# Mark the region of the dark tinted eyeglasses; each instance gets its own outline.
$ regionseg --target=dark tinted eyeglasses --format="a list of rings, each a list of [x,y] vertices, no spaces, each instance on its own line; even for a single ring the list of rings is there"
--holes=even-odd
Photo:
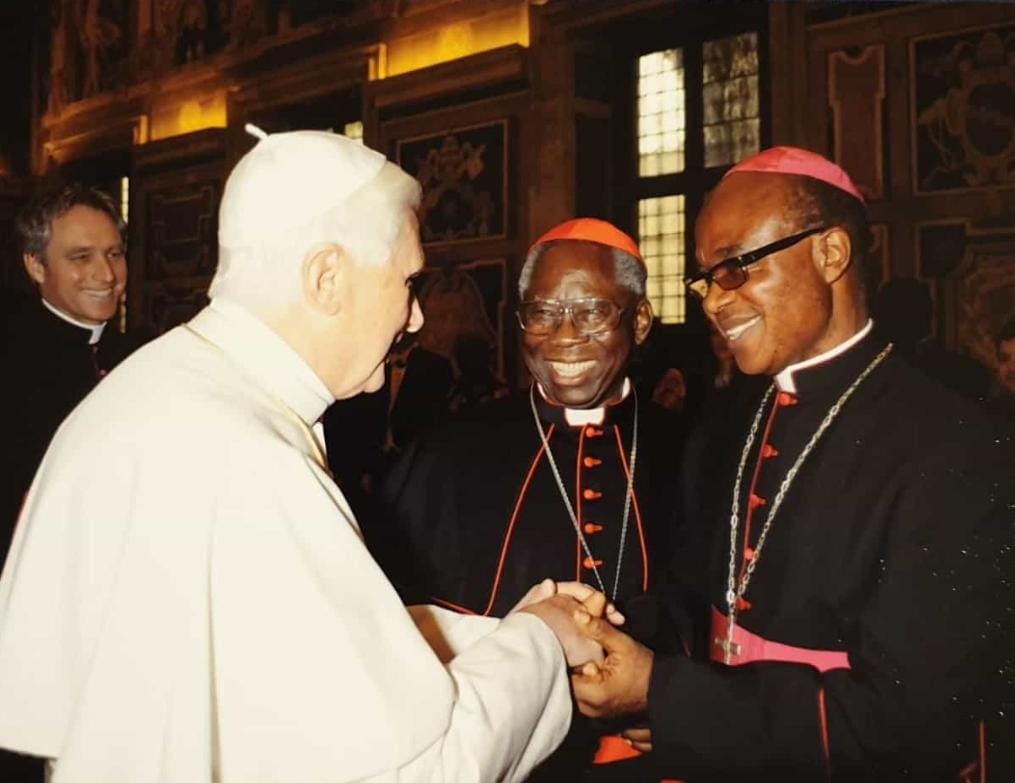
[[[685,284],[696,297],[703,299],[707,296],[710,286],[714,282],[725,290],[733,290],[743,285],[748,279],[747,267],[770,255],[788,248],[796,244],[806,238],[825,230],[826,226],[809,229],[776,241],[764,246],[732,258],[721,261],[705,271],[685,278]]]
[[[569,315],[577,333],[583,336],[588,336],[612,330],[618,325],[623,309],[609,299],[589,298],[563,301],[551,300],[537,300],[525,301],[520,304],[516,314],[522,329],[529,334],[539,336],[547,335],[557,331],[563,322],[565,314]]]

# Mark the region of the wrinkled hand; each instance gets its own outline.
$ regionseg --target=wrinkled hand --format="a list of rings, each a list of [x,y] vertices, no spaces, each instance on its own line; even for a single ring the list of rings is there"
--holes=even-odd
[[[614,717],[643,714],[647,708],[648,687],[653,664],[653,652],[597,616],[593,616],[582,608],[575,612],[575,621],[586,638],[602,646],[607,658],[601,663],[592,662],[584,665],[579,672],[572,675],[572,685],[581,713],[589,717]]]
[[[556,582],[556,589],[558,593],[569,595],[584,604],[588,613],[594,617],[604,617],[604,609],[598,609],[600,600],[605,610],[605,616],[612,625],[619,626],[625,622],[625,617],[615,606],[612,602],[607,601],[605,595],[588,585],[580,582]]]
[[[604,595],[591,586],[578,582],[555,582],[551,579],[545,579],[529,589],[526,593],[510,611],[518,611],[557,594],[569,596],[585,605],[586,611],[593,616],[598,617],[605,615],[613,625],[622,625],[625,621],[625,617],[616,608],[613,603],[606,600]]]
[[[557,593],[557,586],[554,580],[547,578],[534,585],[527,592],[512,608],[509,613],[514,613],[534,604],[547,599],[551,597]]]
[[[604,661],[603,651],[598,642],[583,634],[575,621],[576,612],[587,617],[597,612],[601,615],[605,608],[605,599],[599,592],[589,598],[588,604],[580,603],[572,597],[564,594],[555,594],[540,601],[526,605],[517,610],[535,615],[545,622],[555,634],[563,649],[568,666],[572,668],[588,665],[598,665]]]
[[[643,753],[652,752],[651,729],[647,726],[636,726],[627,729],[621,732],[621,736],[628,740],[633,748]]]

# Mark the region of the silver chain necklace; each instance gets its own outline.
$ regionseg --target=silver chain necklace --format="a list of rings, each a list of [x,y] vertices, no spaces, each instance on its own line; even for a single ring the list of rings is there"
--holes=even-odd
[[[638,397],[635,388],[631,385],[631,392],[634,397],[634,409],[632,443],[628,463],[629,467],[627,487],[612,595],[608,594],[572,504],[559,472],[537,410],[535,398],[535,383],[530,388],[530,404],[535,424],[541,438],[548,462],[580,543],[591,567],[601,591],[609,597],[611,601],[615,601],[619,586],[623,553],[625,549],[633,491],[636,465],[638,438]]]
[[[890,342],[860,374],[831,407],[785,476],[772,503],[751,558],[738,585],[736,579],[736,567],[741,486],[747,459],[756,438],[763,412],[775,388],[773,383],[767,390],[757,410],[742,451],[736,475],[730,519],[730,543],[726,599],[727,605],[727,621],[726,638],[720,645],[724,652],[724,663],[731,664],[732,655],[739,653],[739,646],[733,642],[738,602],[745,594],[752,575],[756,569],[773,521],[792,483],[804,462],[822,436],[837,416],[846,402],[869,375],[892,351],[893,346]]]

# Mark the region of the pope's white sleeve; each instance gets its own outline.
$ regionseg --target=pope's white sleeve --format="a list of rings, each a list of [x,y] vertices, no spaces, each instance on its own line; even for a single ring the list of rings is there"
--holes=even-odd
[[[436,780],[458,783],[478,783],[482,781],[521,781],[560,744],[569,726],[572,709],[564,656],[552,631],[538,617],[517,613],[499,621],[488,618],[461,617],[439,609],[429,615],[432,621],[444,626],[456,655],[445,665],[457,688],[450,723],[440,741],[400,769],[398,779],[408,781]],[[413,617],[419,621],[421,607],[413,607]],[[471,637],[467,646],[458,646]]]
[[[501,620],[458,616],[436,609],[408,611],[367,552],[353,525],[342,522],[347,509],[336,488],[322,476],[315,492],[316,469],[282,455],[270,462],[249,459],[252,448],[246,448],[247,469],[219,505],[220,515],[211,533],[209,579],[212,671],[218,776],[222,783],[286,780],[371,783],[485,783],[520,780],[557,747],[569,728],[571,709],[568,674],[560,645],[552,631],[538,618],[524,613]],[[446,649],[435,655],[434,640],[440,636]]]
[[[407,606],[409,613],[421,633],[442,663],[447,663],[469,646],[497,628],[500,622],[499,618],[461,614],[430,604]]]

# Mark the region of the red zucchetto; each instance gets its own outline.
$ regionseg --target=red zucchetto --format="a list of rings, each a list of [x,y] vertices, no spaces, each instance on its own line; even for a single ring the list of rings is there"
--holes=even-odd
[[[529,252],[541,245],[552,241],[565,240],[588,241],[619,249],[629,254],[640,261],[643,260],[637,244],[631,237],[610,223],[599,219],[591,218],[577,218],[565,222],[551,229],[542,236],[530,247]]]
[[[734,166],[725,174],[724,178],[739,172],[756,172],[799,175],[813,178],[824,182],[849,194],[863,202],[864,198],[845,170],[825,157],[801,148],[786,146],[777,146],[763,151],[742,161]]]

